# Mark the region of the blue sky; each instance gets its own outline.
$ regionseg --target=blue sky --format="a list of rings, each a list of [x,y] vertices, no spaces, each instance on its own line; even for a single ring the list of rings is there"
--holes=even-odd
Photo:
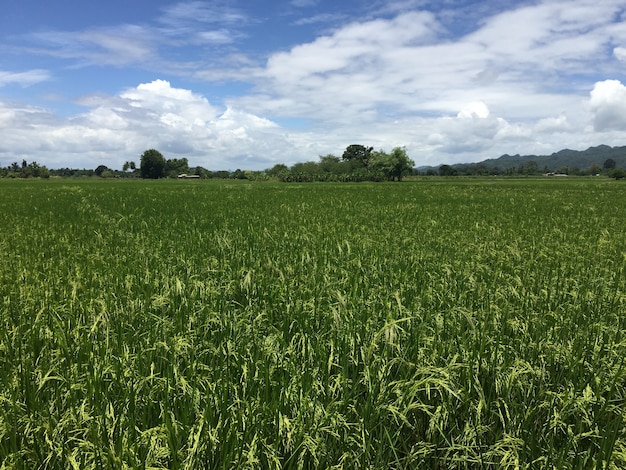
[[[468,162],[510,154],[548,154],[563,148],[582,149],[599,144],[626,145],[626,4],[621,0],[471,1],[467,0],[327,1],[323,0],[243,1],[89,0],[23,0],[4,5],[0,17],[0,166],[24,159],[53,167],[94,168],[101,164],[118,169],[128,160],[138,161],[143,150],[157,148],[168,158],[187,157],[191,164],[213,169],[263,169],[281,163],[315,160],[328,153],[340,155],[347,145],[358,143],[386,150],[403,145],[417,165]]]

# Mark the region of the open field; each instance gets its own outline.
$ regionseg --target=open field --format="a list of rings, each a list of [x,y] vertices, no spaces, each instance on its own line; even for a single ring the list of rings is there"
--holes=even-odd
[[[575,180],[439,180],[370,184],[306,184],[182,181],[0,181],[0,468],[188,468],[626,468],[626,183],[592,178]]]

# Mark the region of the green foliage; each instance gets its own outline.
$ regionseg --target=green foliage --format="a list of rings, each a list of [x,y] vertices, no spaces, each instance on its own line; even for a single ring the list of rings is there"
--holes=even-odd
[[[154,149],[148,149],[141,155],[140,166],[140,173],[142,178],[157,179],[165,176],[166,163],[165,159],[161,153]]]
[[[108,167],[104,165],[99,165],[94,171],[95,175],[98,176],[102,176],[102,174],[106,171],[110,171]]]
[[[281,174],[286,173],[290,170],[289,169],[285,164],[280,163],[275,165],[271,168],[265,171],[270,176],[275,177],[279,177]]]
[[[319,165],[321,171],[325,173],[335,174],[339,174],[343,172],[342,163],[340,158],[331,154],[329,154],[324,156],[320,156]]]
[[[176,177],[181,174],[186,174],[190,173],[189,164],[187,158],[184,157],[180,159],[175,158],[173,159],[167,159],[165,163],[165,167],[164,172],[166,177]]]
[[[455,168],[449,165],[445,164],[444,164],[440,166],[438,170],[438,174],[441,176],[455,176],[459,173],[458,172]]]
[[[405,148],[395,147],[390,154],[388,154],[381,150],[372,154],[370,162],[370,166],[374,171],[379,173],[384,176],[384,178],[391,181],[396,180],[401,181],[403,176],[410,175],[415,164],[408,156]]]
[[[0,465],[4,468],[403,468],[407,469],[538,468],[626,468],[626,234],[624,230],[626,185],[596,178],[581,180],[434,180],[403,184],[291,185],[230,180],[192,183],[169,179],[156,185],[140,180],[0,181]]]
[[[605,173],[613,167],[626,167],[626,147],[611,147],[604,144],[581,151],[564,149],[549,155],[504,155],[495,159],[491,158],[475,163],[454,164],[453,167],[459,175],[469,175],[473,176],[482,175],[524,175],[555,172],[559,172],[562,168],[567,168],[568,174],[575,175],[585,174],[585,170],[603,161]],[[426,172],[432,172],[436,168],[430,167],[422,170]],[[594,175],[599,172],[586,171],[586,174]]]
[[[626,170],[622,168],[619,168],[612,170],[610,176],[615,179],[618,180],[626,178]]]
[[[368,167],[370,159],[373,151],[373,147],[366,147],[362,145],[358,144],[352,144],[347,147],[342,156],[342,160],[353,163],[357,167]]]
[[[127,172],[129,170],[135,171],[136,169],[136,165],[134,161],[126,161],[123,165],[122,170],[123,172]]]
[[[283,165],[278,165],[265,171],[270,176],[278,177],[281,181],[290,182],[338,181],[345,182],[353,182],[394,180],[401,181],[404,176],[412,174],[414,163],[408,156],[404,148],[394,148],[390,155],[382,150],[375,152],[370,148],[359,145],[351,145],[346,150],[341,159],[331,154],[320,157],[319,162],[301,162],[294,164],[290,169]]]
[[[48,179],[50,176],[50,172],[46,166],[41,166],[36,162],[29,163],[23,159],[21,167],[17,162],[13,162],[11,165],[4,168],[0,168],[0,177],[17,178],[39,178]]]

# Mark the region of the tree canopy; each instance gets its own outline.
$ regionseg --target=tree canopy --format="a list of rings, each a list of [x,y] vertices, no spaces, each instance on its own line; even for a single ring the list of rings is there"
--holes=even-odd
[[[140,166],[140,173],[142,178],[157,179],[165,176],[166,160],[160,152],[154,149],[148,149],[141,155]]]
[[[373,149],[373,147],[366,147],[362,145],[358,144],[352,144],[347,147],[342,156],[342,159],[349,162],[356,163],[356,166],[367,167],[369,164]]]
[[[408,156],[405,148],[395,147],[390,154],[388,154],[381,150],[373,153],[370,162],[370,166],[373,171],[382,175],[387,179],[391,181],[396,180],[401,181],[404,176],[411,174],[415,163]]]
[[[413,173],[414,162],[408,157],[405,147],[396,147],[389,154],[383,150],[374,151],[373,147],[354,144],[347,147],[341,158],[331,154],[320,156],[318,162],[312,161],[296,163],[289,168],[284,165],[277,165],[265,171],[268,176],[276,176],[283,181],[309,182],[314,181],[349,181],[353,182],[362,181],[401,181],[403,177]]]

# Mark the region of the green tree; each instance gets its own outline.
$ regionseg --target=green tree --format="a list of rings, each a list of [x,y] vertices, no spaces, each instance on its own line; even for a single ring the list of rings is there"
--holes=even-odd
[[[622,168],[617,168],[611,171],[613,172],[609,175],[617,180],[620,180],[626,178],[626,170]]]
[[[233,179],[247,179],[246,173],[242,170],[238,168],[233,172],[231,173],[230,177]]]
[[[140,166],[140,173],[142,178],[157,179],[165,176],[165,169],[166,163],[165,159],[161,153],[154,149],[148,149],[141,155]]]
[[[180,159],[170,159],[166,160],[165,167],[165,175],[168,177],[175,177],[181,174],[186,174],[190,172],[188,159],[184,157]]]
[[[439,167],[439,168],[438,172],[440,176],[455,176],[459,173],[458,172],[455,168],[449,165],[445,164],[444,164]]]
[[[102,176],[103,173],[109,169],[107,166],[103,165],[99,165],[94,171],[97,176]]]
[[[342,160],[352,163],[354,168],[363,167],[368,167],[370,159],[373,151],[373,147],[367,147],[358,144],[348,145],[342,156]]]
[[[604,163],[603,165],[604,169],[609,170],[614,169],[616,166],[616,162],[612,158],[608,158]]]
[[[599,174],[602,170],[602,168],[597,163],[593,163],[587,170],[588,174],[593,175]]]
[[[344,172],[344,166],[343,166],[340,158],[332,154],[329,154],[324,156],[320,156],[319,166],[322,171],[328,173],[335,174],[339,174]]]
[[[394,148],[390,154],[383,151],[374,152],[371,157],[370,167],[375,173],[379,173],[385,178],[391,181],[396,180],[401,181],[403,177],[412,173],[415,162],[408,157],[405,148],[399,147]]]
[[[290,170],[289,169],[286,164],[278,163],[271,168],[266,170],[266,172],[269,176],[276,177],[280,176],[281,174],[286,173]]]
[[[539,169],[537,164],[536,161],[532,160],[525,165],[524,170],[524,174],[529,175],[535,175],[539,174]]]
[[[39,177],[45,179],[51,178],[50,177],[50,172],[46,166],[41,166],[39,169]]]

